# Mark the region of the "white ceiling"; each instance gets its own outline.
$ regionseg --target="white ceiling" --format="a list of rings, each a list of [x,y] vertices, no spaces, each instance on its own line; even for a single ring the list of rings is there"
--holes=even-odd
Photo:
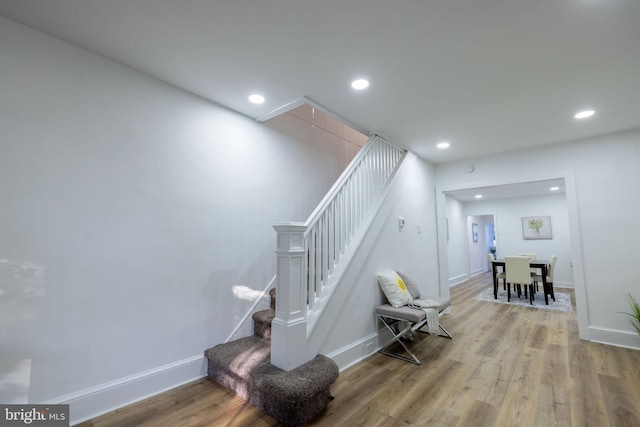
[[[1,15],[129,66],[253,118],[260,118],[305,96],[367,132],[376,133],[436,163],[610,133],[640,127],[640,0],[419,0],[396,2],[385,0],[273,0],[267,1],[227,0],[0,0]],[[355,93],[349,85],[356,76],[370,79],[370,89]],[[582,123],[573,119],[574,112],[592,107],[598,114]],[[268,101],[260,107],[247,102],[247,96],[255,91],[264,95]],[[446,138],[452,145],[447,151],[436,150],[435,144]]]

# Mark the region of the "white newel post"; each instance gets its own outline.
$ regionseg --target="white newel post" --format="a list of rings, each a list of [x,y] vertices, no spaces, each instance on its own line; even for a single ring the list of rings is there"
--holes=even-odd
[[[306,228],[304,223],[288,222],[273,225],[277,233],[276,308],[276,314],[272,323],[271,338],[271,363],[278,368],[289,371],[307,362],[307,324],[306,320],[307,312],[307,294],[306,281],[304,281],[306,252],[304,246],[304,235]]]

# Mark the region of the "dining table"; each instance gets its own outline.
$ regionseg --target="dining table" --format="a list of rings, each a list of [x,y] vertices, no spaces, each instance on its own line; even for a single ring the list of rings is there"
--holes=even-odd
[[[535,259],[530,261],[530,268],[540,269],[543,283],[543,291],[546,305],[549,305],[548,296],[550,293],[549,286],[547,282],[548,266],[549,260],[544,260]],[[498,286],[497,276],[498,270],[497,272],[498,267],[502,267],[502,271],[506,271],[506,263],[505,259],[497,259],[492,262],[492,269],[494,292],[494,296],[497,300]]]

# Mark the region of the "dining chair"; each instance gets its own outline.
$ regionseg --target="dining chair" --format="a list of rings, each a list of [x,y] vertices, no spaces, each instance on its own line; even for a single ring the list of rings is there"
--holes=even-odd
[[[554,291],[553,289],[554,273],[557,260],[557,255],[552,255],[549,263],[547,267],[547,274],[546,279],[547,285],[547,289],[544,290],[544,292],[549,294],[554,302],[555,300]],[[541,274],[536,274],[532,276],[532,279],[536,284],[542,282],[543,284],[543,279]]]
[[[507,256],[505,259],[505,268],[507,287],[507,291],[508,303],[510,300],[510,293],[511,289],[510,284],[517,285],[518,293],[519,297],[521,293],[521,285],[525,285],[525,297],[527,294],[527,286],[529,291],[528,294],[530,303],[533,304],[533,282],[530,270],[530,261],[528,257],[524,256]]]
[[[516,254],[519,256],[523,256],[527,257],[531,260],[535,260],[537,255],[536,253],[520,253]],[[538,269],[534,268],[532,268],[530,269],[531,275],[534,275],[538,273]],[[537,285],[536,283],[536,291],[538,290]]]
[[[503,272],[496,272],[496,279],[493,284],[494,286],[494,295],[497,295],[498,281],[501,280],[503,281],[503,286],[506,291],[506,275],[503,268]],[[495,261],[495,257],[492,253],[488,253],[488,257],[489,263],[493,271],[494,266],[493,266],[492,262]]]

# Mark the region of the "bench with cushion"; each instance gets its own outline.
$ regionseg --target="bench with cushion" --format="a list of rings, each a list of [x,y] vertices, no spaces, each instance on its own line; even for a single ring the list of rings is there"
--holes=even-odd
[[[411,363],[420,364],[420,360],[403,341],[403,337],[415,331],[436,334],[443,337],[452,338],[451,334],[436,320],[428,315],[429,310],[433,310],[433,314],[438,316],[450,306],[450,298],[436,297],[421,298],[419,289],[415,284],[406,274],[398,272],[391,272],[377,275],[380,285],[388,299],[389,303],[378,306],[375,311],[376,316],[393,335],[389,341],[383,345],[379,352]],[[400,353],[390,351],[390,347],[396,342],[401,345],[410,357]],[[412,304],[415,300],[428,301],[426,309],[415,308]],[[393,288],[395,282],[397,289]]]

